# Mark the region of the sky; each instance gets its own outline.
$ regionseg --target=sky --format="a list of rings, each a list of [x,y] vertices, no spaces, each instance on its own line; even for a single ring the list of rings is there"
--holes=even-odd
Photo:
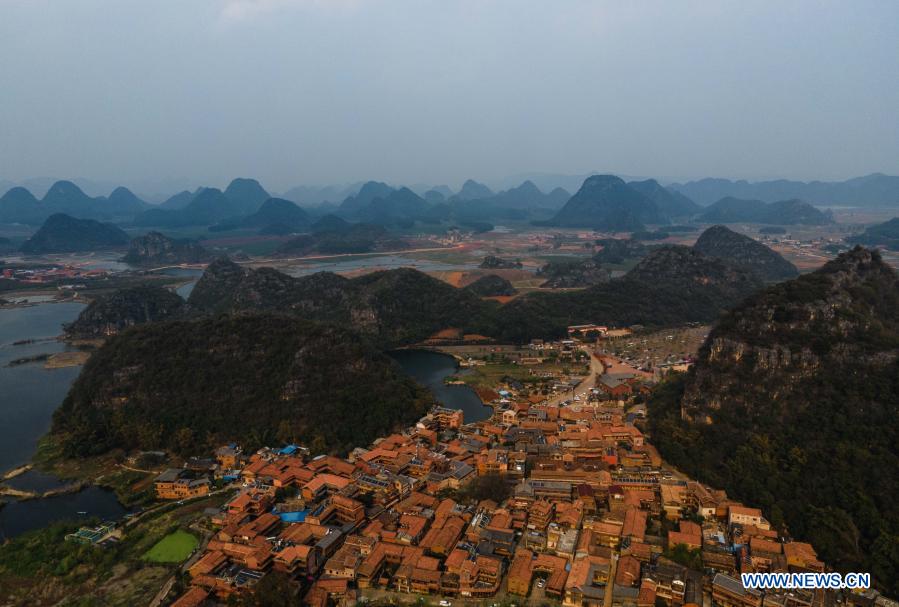
[[[695,177],[837,179],[877,172],[899,174],[899,1],[787,1],[357,0],[0,0],[0,179],[16,181],[38,176],[79,177],[126,184],[176,179],[221,186],[235,176],[255,177],[275,192],[300,184],[345,183],[370,179],[399,183],[459,184],[470,177],[493,183],[511,175],[604,172],[681,180]]]

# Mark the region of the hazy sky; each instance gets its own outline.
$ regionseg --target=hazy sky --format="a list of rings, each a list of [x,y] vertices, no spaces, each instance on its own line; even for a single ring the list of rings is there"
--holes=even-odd
[[[576,174],[596,170],[634,175],[823,178],[841,178],[878,171],[899,174],[899,1],[754,1],[400,0],[0,0],[0,180],[41,176],[81,177],[126,183],[147,179],[183,177],[213,186],[233,176],[255,176],[271,189],[376,178],[396,183],[447,183],[455,188],[467,176],[488,180],[530,172]]]

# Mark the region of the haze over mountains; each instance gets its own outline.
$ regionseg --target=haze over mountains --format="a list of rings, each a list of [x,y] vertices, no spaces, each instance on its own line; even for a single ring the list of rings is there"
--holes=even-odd
[[[128,235],[115,225],[90,219],[78,219],[62,213],[50,215],[39,229],[21,247],[22,252],[28,254],[61,253],[110,249],[125,246],[129,241]]]
[[[58,181],[51,186],[42,199],[38,200],[30,191],[21,187],[14,187],[0,197],[0,223],[20,223],[30,225],[40,225],[51,215],[58,213],[65,213],[84,219],[100,219],[105,220],[122,219],[132,217],[150,207],[125,188],[121,187],[117,188],[108,197],[90,197],[71,181]]]
[[[498,225],[579,228],[611,233],[629,232],[638,243],[667,238],[668,226],[679,231],[700,224],[768,224],[774,226],[822,226],[833,222],[831,213],[799,199],[768,201],[726,197],[702,207],[684,194],[650,179],[627,182],[615,175],[595,175],[587,178],[573,196],[558,188],[545,193],[531,181],[497,192],[474,180],[467,180],[457,193],[442,185],[419,194],[409,187],[394,187],[384,182],[368,181],[338,204],[301,207],[288,199],[272,196],[256,179],[234,178],[224,190],[209,188],[179,192],[159,205],[150,205],[125,188],[118,187],[107,197],[89,197],[71,181],[55,182],[40,201],[18,186],[0,197],[0,223],[46,224],[20,249],[27,254],[74,252],[120,247],[128,243],[120,228],[155,231],[165,239],[164,231],[187,229],[194,239],[199,229],[213,233],[248,232],[264,236],[292,237],[274,248],[276,254],[302,256],[382,252],[406,250],[419,231],[434,234],[457,229],[488,233]],[[579,267],[553,269],[545,284],[549,287],[581,287],[605,280],[606,269]],[[205,259],[200,251],[189,251],[183,243],[159,256],[138,253],[139,263],[194,263]],[[890,223],[847,241],[895,248]],[[765,281],[791,277],[790,268],[775,259],[761,276]],[[730,251],[752,256],[750,243],[743,242]],[[879,185],[891,183],[889,178],[874,179]],[[624,246],[616,241],[609,250]],[[603,263],[598,257],[588,263]]]
[[[446,186],[393,186],[376,181],[341,186],[295,187],[280,195],[271,194],[255,179],[237,178],[223,190],[211,186],[177,192],[159,204],[151,204],[127,188],[116,187],[106,196],[89,196],[72,181],[55,181],[40,199],[21,186],[9,187],[0,198],[0,222],[39,225],[53,213],[66,213],[75,217],[122,222],[133,221],[136,226],[173,227],[216,224],[251,215],[269,198],[281,198],[312,209],[320,207],[321,212],[336,212],[348,219],[368,220],[386,216],[381,222],[426,221],[481,221],[493,218],[513,220],[549,220],[560,226],[590,227],[590,223],[610,229],[636,229],[645,224],[663,224],[682,217],[697,217],[704,222],[804,223],[818,226],[829,218],[815,213],[811,205],[839,205],[899,208],[899,177],[874,174],[838,182],[810,182],[788,181],[748,182],[712,178],[665,186],[655,179],[625,180],[609,175],[593,175],[582,181],[573,196],[565,189],[544,184],[541,188],[528,178],[516,186],[497,191],[480,182],[468,179],[456,193]],[[593,216],[588,222],[582,218],[585,212]]]
[[[747,200],[730,197],[726,197],[705,208],[697,219],[702,222],[711,223],[752,223],[793,225],[797,224],[812,225],[823,225],[834,222],[829,215],[819,210],[810,204],[797,199],[785,200],[768,203],[758,200]]]
[[[892,176],[879,173],[834,182],[820,181],[807,182],[787,180],[779,180],[752,182],[743,180],[734,181],[726,179],[709,178],[683,183],[672,183],[669,187],[684,194],[701,205],[708,205],[722,198],[729,197],[761,200],[767,202],[774,202],[779,200],[800,199],[818,205],[878,206],[891,207],[899,206],[899,176]]]

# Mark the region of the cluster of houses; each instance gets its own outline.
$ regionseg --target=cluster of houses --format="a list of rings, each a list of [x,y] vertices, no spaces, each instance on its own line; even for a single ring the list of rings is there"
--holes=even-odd
[[[724,494],[665,470],[658,454],[621,403],[605,401],[561,406],[507,392],[506,405],[486,421],[465,425],[461,411],[436,407],[412,428],[387,436],[342,458],[328,455],[313,456],[297,445],[245,455],[232,444],[217,450],[214,463],[240,491],[210,518],[214,532],[201,558],[189,567],[190,589],[173,603],[177,607],[191,607],[228,601],[229,596],[247,592],[264,576],[273,571],[290,576],[304,604],[317,606],[354,604],[373,590],[400,595],[429,595],[446,601],[553,600],[569,607],[643,607],[717,604],[726,607],[798,607],[825,606],[824,592],[759,593],[742,588],[739,574],[752,571],[821,571],[825,568],[810,544],[781,539],[758,510],[733,501]],[[197,471],[169,471],[156,481],[160,498],[183,499],[208,491]],[[504,488],[500,495],[472,497],[465,489],[482,476]]]
[[[48,266],[46,267],[5,267],[0,270],[0,278],[23,283],[39,285],[47,283],[57,283],[61,281],[79,279],[92,279],[105,277],[109,274],[106,270],[94,269],[84,269],[72,266]]]

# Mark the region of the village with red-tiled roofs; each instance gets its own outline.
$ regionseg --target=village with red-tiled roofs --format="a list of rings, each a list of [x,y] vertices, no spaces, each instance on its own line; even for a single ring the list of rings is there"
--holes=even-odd
[[[233,595],[248,593],[270,571],[286,574],[302,603],[315,606],[370,604],[558,604],[575,607],[643,607],[692,605],[738,607],[833,605],[825,591],[760,592],[744,589],[738,578],[744,572],[818,572],[826,570],[810,544],[779,538],[759,509],[744,505],[667,467],[641,430],[645,416],[644,396],[657,377],[594,349],[594,345],[570,340],[564,344],[533,344],[533,348],[567,348],[588,359],[587,374],[546,394],[526,394],[513,382],[495,386],[492,416],[485,420],[467,424],[461,411],[436,406],[416,424],[341,457],[311,454],[304,446],[290,445],[245,453],[235,444],[219,448],[206,479],[185,469],[171,469],[156,479],[157,498],[187,500],[208,495],[213,475],[236,489],[223,508],[208,513],[208,536],[187,567],[189,587],[172,605],[179,607],[224,603]]]

